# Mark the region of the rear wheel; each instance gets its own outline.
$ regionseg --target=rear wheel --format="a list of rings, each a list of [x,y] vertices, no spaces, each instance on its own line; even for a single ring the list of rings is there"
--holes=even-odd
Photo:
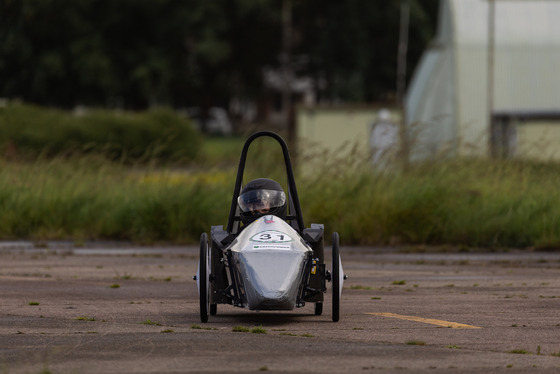
[[[315,315],[322,315],[323,307],[323,303],[321,302],[316,302],[315,305]]]
[[[340,271],[341,270],[340,265],[339,242],[339,237],[337,232],[334,232],[332,236],[332,266],[331,270],[332,292],[332,319],[335,323],[339,321],[340,307],[340,296],[341,292]]]
[[[210,275],[210,254],[208,246],[208,238],[206,233],[202,233],[200,241],[199,276],[198,274],[199,284],[200,310],[201,323],[202,321],[204,323],[208,321],[208,314],[210,307],[210,287],[209,283]]]

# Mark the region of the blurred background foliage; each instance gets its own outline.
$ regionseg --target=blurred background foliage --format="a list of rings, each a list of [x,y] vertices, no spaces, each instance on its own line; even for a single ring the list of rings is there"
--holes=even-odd
[[[0,99],[0,119],[0,240],[12,239],[51,240],[128,240],[143,243],[193,243],[213,225],[226,223],[239,155],[245,139],[241,136],[217,137],[202,136],[179,108],[220,106],[226,109],[235,98],[258,103],[266,90],[264,70],[282,70],[283,55],[282,6],[291,2],[291,68],[296,76],[312,78],[320,102],[395,103],[397,54],[401,1],[329,0],[0,0]],[[372,169],[368,154],[342,158],[335,153],[317,156],[322,162],[313,173],[296,172],[305,223],[324,223],[328,234],[339,231],[343,245],[436,245],[444,247],[505,247],[556,248],[560,246],[558,164],[517,160],[447,159],[383,171]],[[410,3],[408,78],[435,30],[438,0],[402,0]],[[246,180],[267,175],[282,181],[281,153],[264,140],[250,149]]]
[[[74,114],[68,111],[25,104],[15,102],[0,108],[0,157],[13,161],[34,161],[38,159],[60,157],[66,158],[94,154],[126,165],[156,163],[160,165],[166,164],[183,165],[190,163],[197,157],[201,146],[201,135],[192,126],[190,121],[169,108],[159,107],[140,112],[107,110],[103,109],[90,110],[80,114]]]
[[[263,90],[263,68],[278,69],[281,65],[282,43],[282,0],[217,0],[209,1],[187,0],[0,0],[0,97],[13,98],[39,105],[73,108],[78,105],[139,110],[158,105],[177,107],[208,105],[226,107],[233,96],[257,101]],[[295,75],[312,77],[319,90],[319,99],[368,102],[387,100],[394,96],[395,87],[400,1],[326,0],[292,0],[291,51]],[[414,66],[435,31],[438,0],[408,0],[411,5],[408,64]]]

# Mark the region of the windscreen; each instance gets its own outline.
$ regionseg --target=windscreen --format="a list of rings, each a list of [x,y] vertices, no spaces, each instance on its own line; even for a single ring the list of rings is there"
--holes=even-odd
[[[256,212],[262,210],[268,210],[283,206],[286,201],[286,197],[283,191],[260,189],[262,190],[254,190],[246,192],[238,197],[238,204],[242,212]]]

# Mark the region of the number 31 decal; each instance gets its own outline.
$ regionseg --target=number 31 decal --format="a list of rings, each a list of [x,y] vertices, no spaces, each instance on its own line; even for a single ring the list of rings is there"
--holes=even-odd
[[[263,242],[278,243],[289,242],[293,240],[291,237],[284,233],[278,231],[268,230],[256,234],[249,240],[256,242]]]

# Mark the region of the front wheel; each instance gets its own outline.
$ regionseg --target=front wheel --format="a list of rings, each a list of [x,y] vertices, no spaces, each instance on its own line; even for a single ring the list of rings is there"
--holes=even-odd
[[[206,323],[208,320],[208,314],[210,307],[210,254],[208,244],[208,237],[206,233],[202,233],[200,241],[200,247],[199,270],[198,278],[199,282],[200,311],[201,322]]]
[[[339,237],[337,232],[334,232],[332,236],[332,263],[331,267],[332,295],[332,318],[333,322],[339,322],[340,306],[341,285],[341,281],[340,272],[341,272],[339,248]]]

